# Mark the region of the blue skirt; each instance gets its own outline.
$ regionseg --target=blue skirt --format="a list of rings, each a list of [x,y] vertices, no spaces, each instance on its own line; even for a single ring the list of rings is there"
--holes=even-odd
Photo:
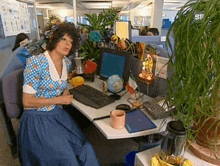
[[[31,110],[25,111],[22,116],[20,124],[19,139],[19,150],[23,166],[76,166],[80,165],[89,166],[99,166],[95,153],[91,145],[87,140],[85,135],[80,129],[76,123],[70,115],[66,111],[62,109],[57,105],[52,111],[46,112]]]

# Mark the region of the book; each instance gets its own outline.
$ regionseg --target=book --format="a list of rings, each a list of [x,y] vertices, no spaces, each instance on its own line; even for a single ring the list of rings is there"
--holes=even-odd
[[[146,130],[153,129],[157,127],[142,111],[142,110],[138,108],[133,111],[128,113],[126,113],[126,118],[125,127],[129,133],[132,133],[141,131]]]

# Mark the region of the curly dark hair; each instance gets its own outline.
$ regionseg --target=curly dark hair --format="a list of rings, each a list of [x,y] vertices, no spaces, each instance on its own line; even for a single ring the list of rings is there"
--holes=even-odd
[[[80,38],[80,33],[78,29],[76,28],[74,24],[70,23],[69,23],[63,22],[65,23],[61,23],[58,27],[53,33],[51,37],[48,39],[46,39],[46,49],[50,51],[51,51],[55,48],[62,37],[66,34],[73,40],[73,44],[71,49],[68,55],[69,55],[73,54],[78,47],[79,46]],[[48,29],[52,28],[50,27],[52,26],[48,27],[46,28]]]

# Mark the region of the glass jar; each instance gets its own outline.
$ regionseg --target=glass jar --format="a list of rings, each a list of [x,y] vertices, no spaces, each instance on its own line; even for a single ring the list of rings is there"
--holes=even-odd
[[[175,164],[179,165],[183,162],[184,158],[183,155],[184,155],[186,140],[186,130],[183,125],[182,122],[178,121],[170,121],[167,125],[165,135],[162,141],[160,154],[159,154],[161,159],[166,162],[170,164]]]

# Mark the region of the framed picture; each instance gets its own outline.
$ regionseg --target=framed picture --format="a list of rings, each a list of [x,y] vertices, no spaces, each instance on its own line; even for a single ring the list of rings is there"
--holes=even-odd
[[[129,21],[117,21],[119,20],[115,21],[115,33],[120,39],[124,38],[124,39],[126,38],[130,40],[131,40],[131,22]]]
[[[169,58],[161,57],[158,56],[156,59],[156,62],[155,75],[156,76],[160,77],[164,79],[167,79],[168,67]]]

